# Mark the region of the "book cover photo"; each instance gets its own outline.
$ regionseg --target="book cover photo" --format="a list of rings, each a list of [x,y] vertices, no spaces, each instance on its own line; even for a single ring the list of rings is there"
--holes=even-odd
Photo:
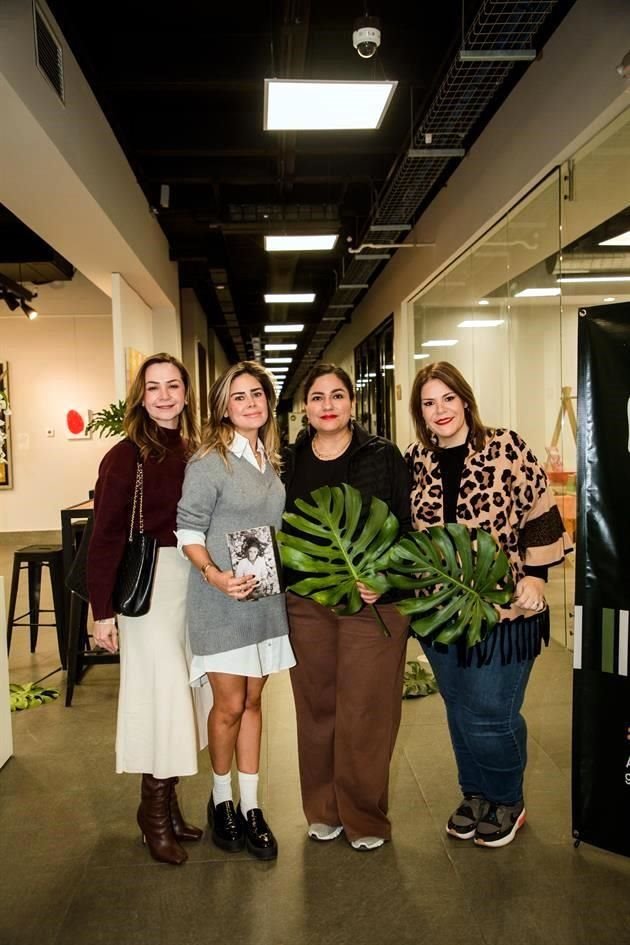
[[[273,525],[248,528],[225,534],[233,572],[236,577],[253,575],[258,579],[258,584],[245,600],[250,601],[282,593],[281,569]]]

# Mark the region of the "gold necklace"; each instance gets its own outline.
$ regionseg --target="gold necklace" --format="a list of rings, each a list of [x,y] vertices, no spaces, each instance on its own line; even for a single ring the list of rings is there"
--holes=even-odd
[[[350,431],[349,437],[339,450],[332,453],[323,454],[319,452],[316,445],[317,433],[311,442],[312,448],[314,453],[318,459],[325,461],[336,459],[346,451],[352,440],[352,431]]]

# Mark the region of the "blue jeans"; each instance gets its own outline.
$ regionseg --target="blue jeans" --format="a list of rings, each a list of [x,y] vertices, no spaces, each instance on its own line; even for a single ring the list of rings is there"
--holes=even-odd
[[[458,665],[457,646],[451,645],[441,652],[430,646],[424,648],[445,701],[451,738],[457,764],[460,785],[463,794],[479,794],[498,804],[511,805],[523,799],[523,775],[527,758],[527,731],[525,719],[520,713],[534,658],[502,665],[500,647],[495,646],[489,663],[478,666],[475,660],[469,668]]]

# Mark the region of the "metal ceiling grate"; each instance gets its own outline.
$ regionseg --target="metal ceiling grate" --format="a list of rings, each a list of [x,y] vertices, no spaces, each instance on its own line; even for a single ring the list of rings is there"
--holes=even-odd
[[[414,133],[410,148],[461,148],[468,144],[478,122],[497,95],[515,63],[511,61],[462,61],[456,56]],[[410,157],[405,153],[381,193],[368,227],[388,225],[391,229],[369,233],[369,241],[381,244],[399,242],[409,230],[408,225],[449,164],[454,169],[456,159],[447,157]],[[464,38],[463,45],[466,50],[483,51],[524,50],[534,48],[536,37],[560,0],[484,0]],[[343,284],[366,284],[381,265],[382,261],[364,261],[354,256],[344,273]],[[364,290],[338,290],[331,300],[326,316],[333,316],[341,312],[333,306],[353,303]],[[301,365],[292,377],[286,394],[293,393],[305,374],[307,366]],[[332,327],[331,335],[337,332],[337,327]]]
[[[39,5],[35,3],[34,10],[34,25],[36,61],[40,70],[48,80],[62,102],[64,102],[64,85],[62,48]]]

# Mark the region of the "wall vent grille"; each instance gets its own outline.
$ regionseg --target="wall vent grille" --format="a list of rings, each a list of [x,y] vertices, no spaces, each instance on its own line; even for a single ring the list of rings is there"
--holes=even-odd
[[[34,21],[36,61],[40,70],[51,84],[61,101],[64,102],[63,61],[62,48],[39,5],[34,4]]]

